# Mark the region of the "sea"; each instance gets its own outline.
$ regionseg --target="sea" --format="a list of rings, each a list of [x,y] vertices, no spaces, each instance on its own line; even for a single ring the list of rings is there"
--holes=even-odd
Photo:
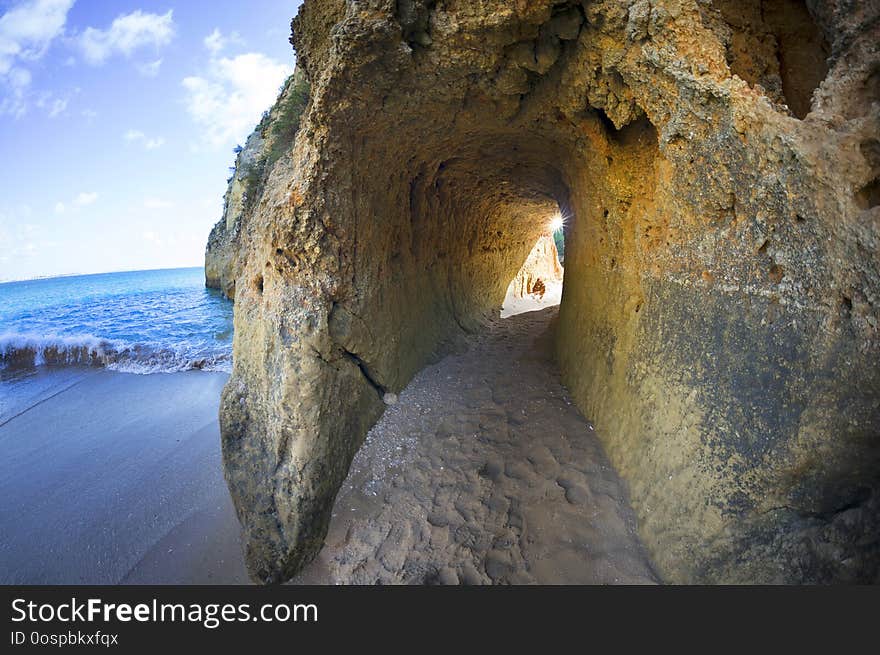
[[[227,372],[231,370],[233,323],[232,303],[215,290],[205,288],[203,267],[57,277],[4,283],[0,284],[0,380],[34,369],[66,367],[98,367],[133,374],[168,373],[195,369]]]

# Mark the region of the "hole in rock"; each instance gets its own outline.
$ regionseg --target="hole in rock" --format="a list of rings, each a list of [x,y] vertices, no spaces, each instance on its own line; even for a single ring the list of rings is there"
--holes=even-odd
[[[867,162],[872,168],[880,168],[880,140],[871,138],[860,144],[860,151]]]
[[[784,271],[782,267],[774,263],[769,270],[769,277],[774,284],[779,284],[784,276]]]
[[[856,196],[856,202],[861,209],[866,210],[880,205],[880,178],[876,178],[860,189]]]
[[[821,30],[812,17],[804,0],[724,0],[712,4],[720,10],[723,20],[731,27],[731,36],[727,46],[727,58],[731,71],[754,87],[760,85],[771,100],[787,105],[794,115],[802,119],[809,113],[813,93],[828,73],[827,60],[830,50]]]

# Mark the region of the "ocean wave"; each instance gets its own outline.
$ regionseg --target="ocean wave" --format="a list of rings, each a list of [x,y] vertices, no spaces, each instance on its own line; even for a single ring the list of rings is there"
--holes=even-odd
[[[231,352],[193,352],[191,348],[159,346],[148,344],[131,344],[123,341],[106,339],[87,334],[72,336],[48,336],[29,334],[6,333],[0,335],[0,369],[23,369],[44,366],[78,366],[101,367],[121,372],[143,374],[196,370],[229,372],[231,368]]]

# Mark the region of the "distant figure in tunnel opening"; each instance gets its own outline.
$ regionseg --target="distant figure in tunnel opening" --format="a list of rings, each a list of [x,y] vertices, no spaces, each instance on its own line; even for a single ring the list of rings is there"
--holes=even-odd
[[[531,295],[543,296],[547,289],[548,284],[561,283],[563,279],[563,269],[559,262],[559,258],[553,235],[549,231],[540,237],[511,283],[513,297],[521,299]]]
[[[543,281],[541,278],[537,278],[532,287],[532,295],[536,296],[541,299],[543,299],[546,289]]]
[[[541,235],[520,269],[509,285],[501,313],[503,318],[526,312],[539,310],[560,303],[563,279],[563,271],[553,233],[549,230]]]

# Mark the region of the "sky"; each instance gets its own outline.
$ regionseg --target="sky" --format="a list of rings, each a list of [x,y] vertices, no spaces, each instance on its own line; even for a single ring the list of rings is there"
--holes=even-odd
[[[0,0],[0,281],[47,276],[202,265],[208,232],[221,216],[227,176],[234,159],[233,148],[244,140],[274,100],[284,79],[291,73],[296,59],[288,41],[290,20],[302,2],[289,0]]]

